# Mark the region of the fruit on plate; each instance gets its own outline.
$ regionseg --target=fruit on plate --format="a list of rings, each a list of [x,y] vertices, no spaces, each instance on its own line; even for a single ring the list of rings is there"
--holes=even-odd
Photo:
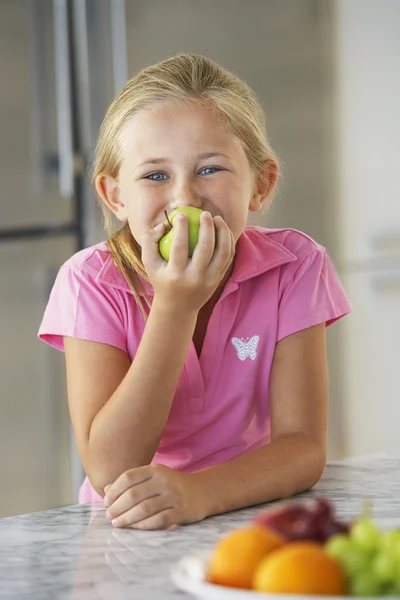
[[[309,499],[303,500],[286,502],[276,508],[272,508],[261,511],[254,519],[254,524],[266,527],[272,529],[281,534],[289,541],[294,541],[307,540],[322,543],[326,542],[331,536],[341,533],[348,533],[349,529],[349,524],[340,521],[336,518],[332,504],[324,498],[318,497],[314,497]]]
[[[273,594],[322,595],[388,596],[400,597],[400,528],[383,533],[371,518],[371,512],[364,509],[363,515],[349,524],[338,521],[332,504],[323,498],[314,497],[309,500],[284,502],[274,509],[263,510],[257,514],[250,526],[232,531],[223,537],[217,544],[209,562],[207,579],[211,583]]]
[[[183,213],[187,215],[189,222],[189,257],[191,257],[198,241],[200,224],[200,216],[203,211],[201,209],[194,207],[188,206],[175,209],[168,216],[166,212],[167,223],[166,226],[168,231],[159,241],[159,250],[162,257],[167,261],[169,261],[171,247],[174,235],[173,222],[177,215]]]
[[[346,577],[343,567],[333,558],[326,553],[320,544],[307,541],[298,541],[288,543],[270,554],[261,561],[255,572],[253,580],[252,587],[256,591],[273,594],[278,594],[333,595],[345,595],[347,591],[347,584]]]
[[[271,552],[283,546],[286,541],[282,536],[265,528],[252,526],[234,530],[220,539],[213,551],[208,567],[208,581],[220,585],[247,589],[251,588],[254,573],[261,560]]]
[[[349,581],[350,593],[360,596],[382,596],[389,595],[400,596],[400,530],[396,529],[388,532],[382,532],[370,518],[360,518],[352,524],[348,535],[343,534],[334,536],[325,544],[325,551],[343,566]]]

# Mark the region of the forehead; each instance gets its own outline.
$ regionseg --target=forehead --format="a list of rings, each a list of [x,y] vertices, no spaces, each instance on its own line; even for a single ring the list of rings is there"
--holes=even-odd
[[[133,154],[140,160],[151,151],[151,155],[156,151],[161,156],[167,151],[182,149],[186,152],[190,146],[199,153],[215,150],[235,155],[243,153],[242,145],[224,120],[218,110],[199,101],[172,101],[162,104],[139,110],[126,125],[122,135],[122,145],[124,153]]]

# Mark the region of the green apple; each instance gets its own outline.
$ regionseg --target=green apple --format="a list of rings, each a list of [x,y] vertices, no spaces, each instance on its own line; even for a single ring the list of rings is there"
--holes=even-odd
[[[169,261],[170,255],[170,251],[173,239],[174,232],[173,225],[174,220],[177,215],[183,213],[187,215],[189,220],[189,257],[191,257],[198,240],[200,224],[200,216],[203,211],[201,209],[194,207],[188,206],[186,207],[178,208],[172,211],[168,216],[168,220],[170,224],[169,231],[159,240],[159,250],[162,257],[167,261]]]

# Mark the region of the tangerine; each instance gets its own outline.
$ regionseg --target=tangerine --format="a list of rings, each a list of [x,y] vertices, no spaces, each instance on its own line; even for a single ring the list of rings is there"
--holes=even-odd
[[[284,537],[272,530],[255,526],[233,530],[219,541],[215,548],[209,564],[208,579],[211,583],[238,588],[250,589],[255,571],[262,559],[271,552],[287,543]]]
[[[347,589],[347,582],[343,568],[331,557],[326,553],[321,545],[313,542],[301,541],[297,542],[290,542],[262,560],[255,572],[252,584],[253,589],[266,593],[322,595],[346,595]]]

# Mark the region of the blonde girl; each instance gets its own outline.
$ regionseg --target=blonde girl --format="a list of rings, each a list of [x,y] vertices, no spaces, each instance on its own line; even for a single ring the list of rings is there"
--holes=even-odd
[[[252,90],[242,81],[207,58],[195,55],[178,55],[142,70],[127,83],[111,104],[101,126],[94,169],[95,188],[107,216],[113,215],[122,225],[106,242],[99,243],[72,256],[60,269],[38,334],[42,340],[65,352],[70,413],[80,456],[87,475],[80,492],[81,503],[104,499],[113,526],[146,529],[163,528],[198,521],[205,517],[301,492],[313,486],[323,473],[326,457],[328,383],[325,328],[351,310],[325,249],[299,230],[246,227],[248,211],[259,211],[270,199],[278,178],[278,163],[267,139],[263,112]],[[161,257],[158,244],[166,232],[165,214],[184,207],[202,209],[199,240],[192,257],[188,258],[188,217],[183,214],[176,218],[169,262]]]

